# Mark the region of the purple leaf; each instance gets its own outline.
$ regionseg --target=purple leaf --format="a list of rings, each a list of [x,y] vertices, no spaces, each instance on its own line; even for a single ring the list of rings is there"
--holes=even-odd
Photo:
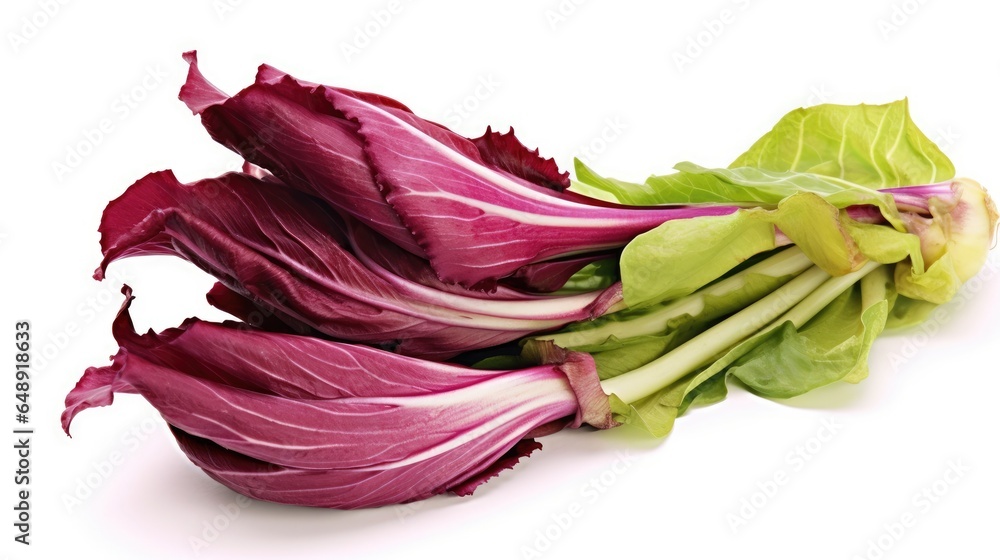
[[[104,259],[95,276],[101,278],[107,265],[120,257],[147,254],[173,254],[186,259],[218,278],[223,285],[254,303],[265,316],[274,315],[298,332],[316,331],[335,338],[380,345],[406,354],[443,359],[458,353],[511,341],[532,332],[557,328],[569,322],[598,316],[621,302],[620,284],[600,292],[560,297],[527,295],[508,288],[493,295],[441,285],[424,262],[385,242],[353,220],[345,221],[312,197],[271,182],[236,173],[183,185],[168,171],[148,175],[107,206],[101,225]],[[217,291],[213,297],[247,320],[247,305]]]
[[[501,286],[505,285],[516,288],[532,289],[541,292],[552,292],[561,289],[571,277],[585,267],[593,262],[619,255],[617,251],[589,253],[585,255],[569,257],[525,265],[521,267],[512,275],[503,279]]]
[[[378,95],[300,81],[267,65],[260,66],[255,83],[227,99],[200,74],[194,53],[185,54],[191,68],[181,97],[202,120],[212,137],[296,189],[318,197],[369,226],[406,251],[428,259],[439,279],[480,290],[494,290],[498,279],[514,274],[524,265],[621,247],[635,236],[671,219],[732,213],[737,208],[726,206],[691,208],[626,208],[554,191],[566,187],[567,177],[552,162],[525,148],[511,133],[501,134],[488,129],[484,136],[470,141],[437,124],[418,117],[397,101]],[[534,276],[522,274],[522,282]]]
[[[422,251],[394,212],[385,202],[364,154],[356,123],[348,121],[311,85],[299,82],[289,76],[277,75],[271,67],[262,66],[256,83],[230,98],[209,83],[198,69],[196,53],[192,51],[183,55],[190,65],[187,80],[180,92],[180,97],[194,113],[199,114],[205,127],[213,138],[256,165],[267,169],[289,186],[320,198],[366,223],[406,250],[422,256]],[[366,100],[406,112],[405,107],[390,99],[368,94]]]
[[[405,118],[383,108],[330,88],[329,94],[334,104],[349,118],[360,123],[359,134],[365,138],[365,151],[377,173],[376,178],[385,190],[385,196],[421,245],[438,275],[443,280],[481,288],[493,288],[497,279],[510,275],[523,265],[568,256],[620,247],[637,235],[653,228],[667,220],[733,213],[737,207],[721,206],[666,208],[633,208],[582,203],[578,197],[565,197],[485,164],[480,159],[454,150]]]
[[[212,476],[236,490],[261,499],[329,507],[362,507],[420,499],[454,488],[463,495],[512,462],[513,456],[531,451],[532,445],[518,444],[525,437],[587,422],[602,428],[614,426],[607,397],[601,390],[592,357],[551,347],[543,351],[546,364],[518,370],[478,370],[411,358],[367,347],[190,319],[180,327],[159,333],[135,334],[127,311],[132,297],[126,286],[127,300],[115,321],[114,334],[121,348],[110,367],[90,368],[67,397],[62,422],[67,433],[75,415],[89,407],[111,405],[114,393],[140,393],[171,425],[193,437],[177,436],[186,453]]]
[[[530,150],[517,139],[512,128],[506,133],[497,132],[488,127],[483,136],[471,140],[477,147],[484,163],[496,169],[502,170],[531,183],[547,187],[557,191],[562,191],[570,187],[569,172],[560,172],[554,160],[541,157],[538,149]]]
[[[498,451],[489,454],[469,471],[479,471],[465,480],[448,470],[453,462],[451,457],[441,456],[395,469],[351,470],[311,470],[291,468],[260,461],[228,450],[208,440],[190,435],[172,426],[172,431],[181,449],[193,463],[218,482],[237,492],[256,499],[286,504],[341,509],[353,509],[411,502],[450,492],[466,497],[488,479],[513,466],[542,446],[532,439],[521,439],[512,448],[502,453]]]

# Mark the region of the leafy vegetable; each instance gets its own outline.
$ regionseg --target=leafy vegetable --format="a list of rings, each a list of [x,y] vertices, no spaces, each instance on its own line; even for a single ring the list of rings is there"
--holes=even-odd
[[[212,477],[240,492],[272,501],[337,508],[367,507],[420,499],[448,491],[464,494],[540,446],[532,438],[586,422],[599,427],[612,427],[607,397],[600,391],[589,355],[544,348],[545,365],[510,371],[483,371],[410,358],[359,345],[344,344],[307,337],[269,333],[190,319],[177,329],[137,336],[128,313],[132,291],[125,287],[126,301],[114,323],[114,334],[121,347],[111,366],[89,369],[67,398],[62,421],[67,433],[76,414],[90,407],[111,405],[115,393],[139,393],[157,409],[174,430],[184,451]]]
[[[967,179],[953,182],[952,187],[958,194],[958,201],[947,201],[934,197],[929,198],[928,207],[930,216],[913,215],[908,222],[908,229],[920,239],[920,251],[924,263],[929,263],[925,271],[915,258],[900,263],[895,270],[896,290],[907,297],[940,304],[948,301],[954,296],[961,284],[973,277],[985,263],[997,225],[997,211],[991,199],[978,183]]]
[[[421,249],[395,213],[385,203],[371,169],[366,161],[361,140],[357,135],[357,124],[348,120],[328,102],[315,85],[300,82],[266,65],[260,67],[255,83],[231,98],[207,81],[199,70],[196,53],[192,51],[183,55],[190,65],[187,80],[180,92],[180,97],[194,113],[199,114],[210,135],[251,162],[266,169],[289,186],[330,202],[356,218],[361,219],[396,245],[421,256]],[[370,102],[383,104],[397,111],[408,112],[405,106],[385,97],[367,94]]]
[[[919,130],[910,117],[907,99],[881,105],[844,105],[826,104],[794,110],[781,119],[770,132],[761,137],[750,149],[735,160],[730,167],[752,167],[774,171],[798,171],[838,178],[859,185],[876,189],[908,185],[918,185],[948,180],[955,176],[954,166],[941,150]]]
[[[266,168],[291,187],[319,197],[338,210],[354,216],[411,253],[427,257],[441,280],[491,290],[499,279],[515,274],[524,265],[624,246],[633,236],[671,219],[731,213],[735,208],[728,206],[682,209],[641,209],[602,205],[573,196],[562,196],[551,187],[563,188],[567,181],[551,160],[544,160],[520,144],[511,133],[503,135],[490,131],[472,142],[436,124],[416,117],[404,105],[383,96],[301,82],[269,66],[261,66],[254,84],[230,99],[206,81],[198,69],[195,53],[187,53],[190,70],[181,98],[198,114],[213,137],[256,164]]]
[[[892,282],[886,267],[880,267],[863,277],[861,281],[839,295],[813,318],[798,328],[790,321],[784,323],[734,364],[728,372],[762,395],[780,398],[792,397],[839,380],[856,383],[868,376],[867,356],[874,339],[884,330],[891,301],[887,297],[887,286]]]
[[[738,167],[726,169],[710,169],[688,162],[676,164],[677,173],[651,177],[641,185],[601,177],[577,160],[577,174],[584,177],[619,201],[629,204],[710,204],[719,203],[773,207],[789,196],[806,191],[820,195],[829,203],[841,209],[854,205],[872,204],[880,208],[888,219],[897,219],[892,193],[881,192],[838,178],[796,171],[780,171],[751,167]]]
[[[302,333],[313,331],[337,338],[375,344],[409,355],[446,358],[465,351],[511,341],[531,332],[556,328],[569,322],[602,314],[620,301],[620,286],[565,296],[538,296],[506,289],[491,295],[441,283],[423,261],[391,245],[354,220],[340,218],[306,195],[242,173],[181,185],[170,171],[147,175],[109,205],[101,222],[103,262],[95,277],[102,278],[107,265],[122,257],[152,254],[173,254],[186,259],[218,278],[228,288],[253,303],[248,305],[218,291],[213,299],[241,316],[257,306],[270,315],[279,310],[279,317]]]
[[[773,211],[760,208],[742,209],[729,216],[668,222],[651,231],[636,237],[623,251],[621,265],[625,300],[630,307],[640,307],[648,303],[687,295],[755,255],[778,247],[776,228],[796,244],[814,262],[831,274],[844,274],[858,268],[865,261],[856,244],[844,229],[842,213],[821,198],[808,191],[792,195],[781,201]]]
[[[207,299],[241,320],[218,324],[192,319],[161,333],[136,334],[128,313],[131,289],[112,329],[120,348],[109,366],[88,369],[65,401],[64,430],[82,409],[112,404],[115,393],[139,393],[163,415],[186,456],[212,478],[243,494],[276,502],[338,508],[367,507],[422,499],[449,491],[463,496],[540,447],[534,438],[586,423],[601,429],[628,422],[662,437],[688,407],[724,400],[730,375],[763,397],[788,398],[837,381],[858,382],[868,375],[867,356],[883,330],[921,321],[983,267],[999,217],[987,193],[974,181],[955,178],[952,162],[911,122],[905,100],[878,106],[823,105],[791,112],[726,169],[679,163],[673,173],[633,183],[602,176],[577,160],[575,181],[508,132],[468,139],[418,116],[388,97],[304,82],[262,65],[253,84],[230,98],[201,76],[193,51],[181,97],[215,139],[245,157],[244,171],[183,185],[168,171],[149,174],[108,205],[100,225],[103,260],[95,278],[120,257],[167,254],[182,257],[218,278]]]
[[[535,336],[533,340],[547,340],[559,346],[590,352],[602,352],[611,341],[624,345],[631,341],[675,331],[683,324],[710,325],[712,321],[730,314],[761,298],[812,266],[812,262],[798,249],[793,247],[780,251],[769,258],[744,269],[686,297],[668,300],[651,307],[625,310],[607,315],[591,321],[572,324],[559,333]]]
[[[762,213],[761,208],[776,209],[806,192],[816,194],[835,209],[871,205],[879,208],[882,217],[898,230],[907,231],[906,216],[901,216],[895,202],[898,197],[909,211],[926,210],[927,201],[947,188],[898,189],[907,186],[934,183],[952,178],[955,170],[947,157],[914,126],[904,100],[884,105],[839,106],[827,104],[791,112],[727,169],[710,169],[686,162],[676,165],[677,173],[651,177],[642,185],[601,177],[578,161],[576,189],[592,193],[599,190],[614,200],[630,204],[732,204],[753,207],[729,217],[698,221],[715,229],[711,232],[684,222],[667,223],[639,237],[624,251],[621,265],[626,301],[632,306],[685,295],[754,254],[775,248],[775,228],[797,244],[796,231],[813,223],[828,228],[829,234],[816,239],[816,245],[802,245],[811,258],[832,274],[842,274],[859,266],[859,255],[849,237],[843,235],[843,220],[814,201],[811,209],[802,204],[790,212]],[[655,287],[644,279],[670,277],[670,270],[693,270],[689,279]],[[873,189],[893,187],[883,192]]]
[[[640,185],[601,177],[578,162],[578,180],[616,200],[662,204],[717,203],[758,204],[727,216],[670,222],[637,237],[621,254],[622,277],[628,309],[530,340],[544,340],[592,353],[619,420],[639,424],[656,436],[668,433],[677,415],[696,402],[715,402],[725,396],[725,378],[732,374],[761,395],[788,398],[838,380],[856,382],[867,376],[867,356],[874,339],[886,328],[922,321],[934,304],[946,302],[983,266],[997,224],[997,211],[981,186],[967,179],[949,180],[954,170],[947,158],[910,123],[904,101],[882,106],[822,106],[794,111],[726,171],[680,163],[676,174],[653,178]],[[782,245],[781,234],[797,245],[741,270],[739,263]],[[887,223],[857,212],[857,203],[876,206]],[[868,187],[890,187],[876,192]]]

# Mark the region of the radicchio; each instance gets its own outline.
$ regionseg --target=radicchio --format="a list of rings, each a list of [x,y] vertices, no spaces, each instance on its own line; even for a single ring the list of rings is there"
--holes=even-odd
[[[110,366],[90,368],[67,397],[62,422],[67,433],[76,414],[90,407],[111,405],[116,393],[139,393],[152,404],[172,427],[183,451],[213,478],[243,494],[270,501],[335,508],[368,507],[415,500],[450,491],[463,495],[540,446],[533,438],[586,423],[603,429],[615,425],[591,357],[551,346],[543,351],[545,364],[516,370],[480,370],[410,358],[372,348],[294,335],[258,331],[237,323],[219,324],[189,318],[182,326],[159,333],[136,334],[128,313],[132,291],[125,286],[126,301],[112,327],[120,349]]]

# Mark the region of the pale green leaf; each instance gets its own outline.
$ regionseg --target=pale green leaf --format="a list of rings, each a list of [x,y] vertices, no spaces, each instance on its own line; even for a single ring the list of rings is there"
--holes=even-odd
[[[826,104],[794,110],[786,115],[748,150],[733,162],[730,167],[751,167],[776,171],[797,171],[836,177],[864,187],[879,188],[935,183],[954,178],[954,166],[944,153],[925,135],[919,130],[910,118],[907,99],[881,105],[844,105]]]

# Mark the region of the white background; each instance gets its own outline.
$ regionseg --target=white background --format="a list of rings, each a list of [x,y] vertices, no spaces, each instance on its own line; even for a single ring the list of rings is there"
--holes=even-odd
[[[252,82],[256,66],[264,61],[304,79],[387,94],[468,136],[514,124],[521,140],[566,165],[583,154],[598,171],[632,180],[667,171],[677,160],[724,167],[791,108],[820,102],[877,103],[908,96],[915,122],[946,149],[960,172],[996,189],[998,176],[998,15],[992,3],[971,1],[862,0],[818,3],[787,0],[718,0],[698,3],[523,1],[472,5],[466,2],[196,2],[67,2],[56,9],[39,0],[3,2],[2,86],[4,181],[0,205],[0,254],[4,274],[0,340],[13,340],[14,320],[30,319],[36,342],[32,404],[32,546],[13,544],[14,456],[9,442],[0,457],[3,542],[10,558],[337,558],[378,557],[453,558],[789,558],[982,558],[996,548],[1000,461],[997,445],[999,258],[924,330],[884,336],[874,345],[870,378],[857,386],[838,384],[783,403],[758,398],[735,386],[728,401],[687,414],[662,442],[626,428],[602,433],[580,431],[544,438],[545,449],[467,498],[442,497],[412,506],[345,512],[248,503],[206,477],[183,458],[152,408],[135,395],[80,415],[69,440],[57,425],[62,399],[88,365],[103,365],[116,348],[109,330],[123,279],[135,287],[137,327],[163,329],[191,315],[221,320],[203,301],[212,279],[178,258],[141,258],[114,264],[109,282],[89,278],[100,259],[97,228],[103,205],[148,171],[172,168],[184,182],[236,168],[240,160],[211,140],[175,95],[187,71],[180,52],[198,48],[206,76],[231,94]],[[13,344],[2,343],[4,426],[13,428]],[[893,536],[887,530],[909,512],[916,524]],[[780,471],[788,478],[769,498],[762,493]],[[107,118],[112,126],[100,139],[89,132]],[[824,422],[840,426],[820,443]],[[913,501],[926,488],[945,495]],[[742,514],[751,518],[734,529],[731,521]],[[878,539],[889,551],[869,551]]]

